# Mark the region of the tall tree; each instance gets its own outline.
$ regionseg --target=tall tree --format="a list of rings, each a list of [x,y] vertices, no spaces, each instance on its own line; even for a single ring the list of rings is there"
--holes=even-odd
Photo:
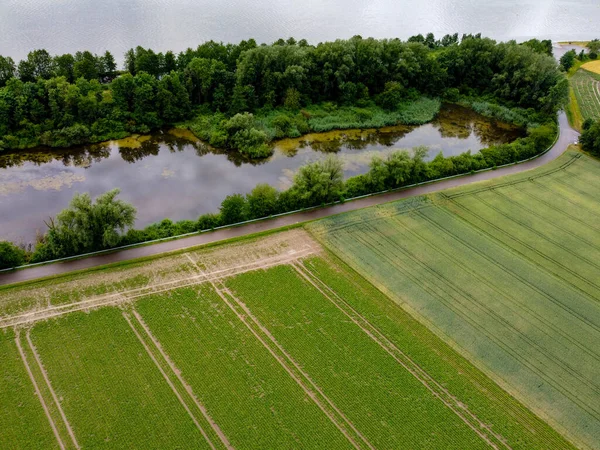
[[[16,66],[12,58],[8,57],[4,57],[0,55],[0,87],[5,86],[7,81],[15,76],[16,72]]]

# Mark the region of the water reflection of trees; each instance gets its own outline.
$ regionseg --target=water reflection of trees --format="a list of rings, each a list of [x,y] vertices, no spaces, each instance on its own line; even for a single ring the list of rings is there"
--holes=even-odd
[[[440,112],[433,124],[438,130],[443,138],[452,138],[467,139],[470,135],[474,134],[484,147],[490,146],[496,144],[510,142],[525,135],[525,130],[518,127],[499,123],[493,119],[489,119],[468,108],[457,105],[446,105]]]
[[[79,167],[88,167],[93,163],[109,157],[111,150],[108,145],[96,145],[92,146],[65,150],[43,149],[36,149],[7,154],[0,155],[0,168],[6,168],[22,166],[25,163],[32,163],[38,166],[54,162],[54,161],[61,162],[64,166]]]
[[[129,163],[135,163],[145,158],[158,155],[163,147],[171,153],[182,152],[192,147],[200,158],[209,154],[226,156],[227,160],[237,167],[247,164],[260,165],[268,163],[271,158],[259,159],[249,159],[238,152],[215,148],[201,141],[187,139],[168,133],[159,133],[149,137],[59,150],[43,148],[0,155],[0,168],[16,167],[28,162],[39,166],[57,161],[66,166],[86,167],[109,157],[115,145],[123,160]],[[364,150],[371,146],[391,147],[417,127],[399,126],[376,130],[348,130],[309,135],[295,140],[289,140],[286,144],[285,154],[293,158],[300,149],[308,148],[319,153],[337,153],[344,149],[355,150]],[[508,142],[525,135],[524,129],[501,124],[486,118],[469,109],[456,105],[444,105],[439,114],[432,124],[439,132],[443,138],[453,138],[466,139],[473,134],[485,146]],[[134,144],[128,146],[129,141]]]

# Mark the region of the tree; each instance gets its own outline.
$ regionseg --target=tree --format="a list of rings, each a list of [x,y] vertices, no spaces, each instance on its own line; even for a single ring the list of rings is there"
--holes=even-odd
[[[562,68],[566,71],[567,71],[574,65],[576,56],[577,56],[576,52],[574,50],[570,50],[565,53],[560,59],[560,64]]]
[[[589,43],[585,46],[590,50],[590,53],[594,53],[596,54],[600,53],[600,39],[595,39],[588,42]]]
[[[184,119],[190,114],[191,106],[187,91],[181,82],[179,74],[176,71],[162,77],[158,83],[158,95],[157,93],[158,108],[161,117],[164,122],[171,124]]]
[[[4,269],[15,268],[24,264],[25,260],[25,253],[22,249],[11,243],[6,241],[0,241],[0,269]]]
[[[18,68],[19,76],[22,81],[34,81],[38,78],[47,79],[51,78],[53,74],[54,64],[53,59],[47,51],[43,49],[39,50],[35,50],[29,53],[26,60],[20,61]]]
[[[117,65],[115,61],[114,56],[107,50],[104,55],[100,58],[101,66],[100,76],[106,81],[110,81],[115,78],[116,74]]]
[[[247,208],[246,203],[246,199],[241,194],[234,194],[226,197],[223,201],[220,208],[220,212],[222,223],[225,225],[235,224],[246,220],[246,212]]]
[[[15,76],[16,71],[16,67],[14,62],[12,58],[0,56],[0,88],[6,85],[7,81]]]
[[[114,189],[101,195],[93,202],[89,194],[76,194],[71,201],[69,207],[60,212],[55,219],[50,220],[42,249],[35,250],[55,258],[85,253],[115,247],[119,242],[121,234],[129,227],[133,226],[136,216],[136,209],[131,205],[115,198],[120,193],[119,189]]]
[[[247,206],[247,217],[253,219],[267,217],[276,212],[279,192],[275,188],[267,184],[259,184],[246,196]]]
[[[583,127],[583,131],[579,139],[579,141],[583,149],[597,156],[600,156],[600,121],[592,122],[586,121]]]
[[[83,52],[77,52],[75,56],[75,61],[73,69],[74,79],[83,78],[87,80],[100,79],[100,69],[99,65],[100,62],[97,57],[87,50]]]
[[[385,90],[379,95],[378,100],[379,105],[388,110],[393,110],[397,109],[404,96],[404,89],[401,83],[396,81],[392,81],[385,84]]]
[[[531,48],[535,51],[539,53],[544,54],[548,56],[553,56],[552,44],[552,40],[546,40],[530,39],[529,41],[523,42],[522,46],[523,45],[527,46]]]
[[[342,162],[334,156],[330,155],[326,159],[301,167],[294,179],[294,183],[291,189],[300,201],[302,206],[309,207],[331,202],[339,199],[343,191],[343,169]]]
[[[60,56],[56,56],[54,59],[55,71],[55,75],[58,77],[64,77],[70,84],[75,80],[74,73],[75,58],[70,54],[65,54]]]

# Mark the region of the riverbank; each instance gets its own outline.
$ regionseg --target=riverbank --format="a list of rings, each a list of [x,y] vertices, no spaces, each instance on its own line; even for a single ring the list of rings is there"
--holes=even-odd
[[[374,196],[367,196],[363,198],[326,207],[264,220],[211,232],[194,233],[190,236],[175,240],[168,239],[163,242],[152,245],[135,246],[129,249],[109,250],[83,258],[78,257],[60,264],[48,264],[17,271],[0,273],[0,285],[5,285],[73,272],[116,263],[151,257],[160,254],[189,248],[270,231],[353,210],[414,196],[427,194],[458,186],[491,179],[540,167],[557,158],[577,139],[579,133],[570,127],[566,116],[563,112],[559,117],[559,135],[551,148],[540,156],[518,164],[513,164],[500,168],[448,179]]]

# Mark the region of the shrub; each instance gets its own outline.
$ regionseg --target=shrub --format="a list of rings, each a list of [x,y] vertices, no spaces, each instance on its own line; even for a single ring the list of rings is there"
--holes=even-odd
[[[0,269],[4,269],[13,268],[23,265],[25,261],[26,257],[24,250],[9,242],[4,241],[0,241]]]

